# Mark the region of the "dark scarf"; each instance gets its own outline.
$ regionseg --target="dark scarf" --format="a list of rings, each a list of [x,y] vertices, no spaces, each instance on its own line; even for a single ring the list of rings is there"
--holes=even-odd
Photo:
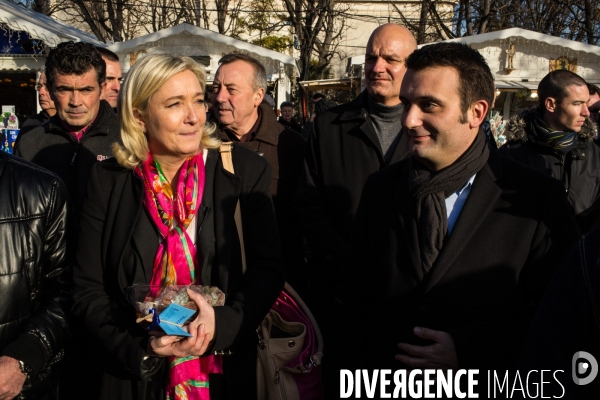
[[[417,222],[418,238],[422,266],[424,273],[428,272],[433,265],[442,248],[448,228],[447,214],[445,199],[465,185],[471,177],[483,168],[489,158],[489,150],[484,132],[480,130],[473,143],[466,152],[451,165],[437,172],[431,172],[412,157],[409,163],[409,182],[410,194],[414,202]]]
[[[538,140],[550,146],[557,154],[566,154],[578,145],[578,135],[576,132],[562,131],[556,131],[546,125],[537,112],[530,124],[530,129],[535,132]]]

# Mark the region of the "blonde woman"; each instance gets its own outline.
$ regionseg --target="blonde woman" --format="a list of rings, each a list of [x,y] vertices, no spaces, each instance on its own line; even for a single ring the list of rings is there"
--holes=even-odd
[[[149,54],[131,68],[123,85],[119,105],[123,146],[114,145],[115,159],[98,164],[92,172],[80,221],[80,231],[74,279],[74,314],[83,322],[87,336],[96,340],[90,347],[102,346],[96,360],[103,370],[98,392],[85,393],[85,398],[117,399],[243,399],[256,397],[256,328],[280,293],[284,283],[277,230],[269,189],[271,178],[270,166],[263,158],[236,146],[232,152],[235,176],[224,170],[218,150],[220,142],[212,136],[213,126],[206,125],[205,90],[206,74],[191,58]],[[133,309],[123,291],[133,284],[191,284],[218,286],[226,295],[226,305],[212,309],[200,296],[192,297],[201,312],[188,328],[193,337],[153,336],[136,325]],[[247,271],[243,275],[240,248],[233,212],[239,199],[241,206],[246,253]]]

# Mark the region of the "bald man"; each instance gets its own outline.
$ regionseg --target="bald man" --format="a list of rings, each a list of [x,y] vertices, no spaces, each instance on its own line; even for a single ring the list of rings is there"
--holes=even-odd
[[[336,265],[343,261],[348,252],[347,244],[349,240],[352,225],[364,182],[370,174],[406,157],[408,153],[407,143],[401,134],[400,118],[402,107],[399,97],[402,80],[406,71],[405,60],[417,47],[415,38],[407,28],[396,24],[387,24],[379,27],[373,32],[367,44],[364,69],[368,87],[352,102],[332,108],[320,114],[316,119],[309,137],[307,152],[305,156],[305,170],[296,204],[302,215],[305,233],[315,260],[327,266],[323,271],[327,277],[325,283],[328,287],[337,272]]]
[[[329,315],[327,311],[332,303],[332,290],[347,258],[350,234],[363,186],[369,175],[408,156],[407,140],[401,134],[400,118],[402,107],[399,97],[401,84],[406,71],[405,60],[418,47],[415,38],[408,29],[396,24],[387,24],[379,27],[372,33],[366,48],[365,65],[366,89],[352,102],[329,109],[317,116],[308,140],[304,176],[301,181],[296,205],[300,213],[305,235],[312,254],[312,265],[309,302],[327,341]]]

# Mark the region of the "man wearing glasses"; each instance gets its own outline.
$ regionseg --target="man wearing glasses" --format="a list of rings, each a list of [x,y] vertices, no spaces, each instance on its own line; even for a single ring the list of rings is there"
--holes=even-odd
[[[39,126],[50,118],[56,114],[56,109],[46,85],[47,81],[46,79],[45,68],[42,68],[39,79],[35,86],[35,88],[38,93],[38,100],[42,111],[24,122],[20,129],[20,134],[23,134]]]

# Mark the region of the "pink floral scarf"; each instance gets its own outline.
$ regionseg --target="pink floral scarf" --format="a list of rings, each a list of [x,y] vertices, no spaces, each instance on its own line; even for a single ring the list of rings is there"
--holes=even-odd
[[[161,286],[197,284],[200,280],[196,276],[199,270],[195,247],[186,230],[197,213],[202,200],[205,181],[205,170],[202,152],[186,159],[179,172],[177,187],[174,193],[159,164],[151,155],[135,169],[135,173],[144,181],[145,191],[143,202],[162,238],[155,256],[151,281],[151,285]],[[209,400],[209,373],[222,373],[222,358],[213,356],[203,357],[169,358],[169,381],[166,398],[178,400]]]

